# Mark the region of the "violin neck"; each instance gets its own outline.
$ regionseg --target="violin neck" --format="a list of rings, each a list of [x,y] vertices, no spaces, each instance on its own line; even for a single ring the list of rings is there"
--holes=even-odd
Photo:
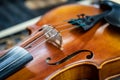
[[[4,55],[1,57],[0,58],[0,80],[3,80],[12,74],[19,70],[27,63],[31,60],[32,60],[33,57],[28,53],[30,52],[28,52],[24,49],[21,47],[16,46],[16,47],[13,48]]]

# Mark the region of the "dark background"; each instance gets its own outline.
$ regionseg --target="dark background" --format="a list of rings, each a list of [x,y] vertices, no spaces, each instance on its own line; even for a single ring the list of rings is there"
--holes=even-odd
[[[24,3],[26,1],[24,0],[0,0],[0,30],[2,30],[17,24],[20,23],[21,23],[28,20],[41,15],[45,13],[47,11],[48,11],[53,8],[63,4],[73,3],[77,1],[80,1],[78,0],[68,0],[66,3],[58,4],[51,6],[40,9],[34,10],[32,10],[26,7]]]

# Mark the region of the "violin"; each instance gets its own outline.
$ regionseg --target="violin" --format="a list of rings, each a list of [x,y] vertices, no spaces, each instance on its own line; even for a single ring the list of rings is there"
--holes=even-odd
[[[120,5],[111,1],[102,1],[100,5],[102,6],[100,8],[93,6],[89,6],[77,4],[72,4],[61,6],[52,10],[47,13],[35,24],[27,28],[30,32],[30,36],[24,41],[12,48],[7,50],[3,51],[0,52],[0,80],[5,80],[3,79],[10,80],[113,80],[113,78],[118,77],[120,76],[120,49],[119,45],[120,35],[119,29],[120,31]]]

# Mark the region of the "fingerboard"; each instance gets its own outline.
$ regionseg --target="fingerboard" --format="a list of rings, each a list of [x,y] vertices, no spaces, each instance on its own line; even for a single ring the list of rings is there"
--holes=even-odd
[[[4,80],[5,79],[11,75],[19,70],[23,67],[24,67],[25,63],[26,64],[33,59],[32,55],[27,51],[23,48],[18,46],[15,47],[10,50],[4,55],[1,57],[0,58],[0,80]]]

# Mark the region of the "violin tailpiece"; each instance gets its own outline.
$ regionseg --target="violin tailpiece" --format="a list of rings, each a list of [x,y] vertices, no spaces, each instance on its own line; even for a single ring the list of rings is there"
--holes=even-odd
[[[67,22],[73,25],[76,25],[77,27],[81,27],[82,29],[86,31],[93,27],[96,23],[102,19],[108,14],[109,10],[106,11],[100,14],[92,16],[88,16],[84,14],[76,15],[79,17],[76,19],[72,19]]]

